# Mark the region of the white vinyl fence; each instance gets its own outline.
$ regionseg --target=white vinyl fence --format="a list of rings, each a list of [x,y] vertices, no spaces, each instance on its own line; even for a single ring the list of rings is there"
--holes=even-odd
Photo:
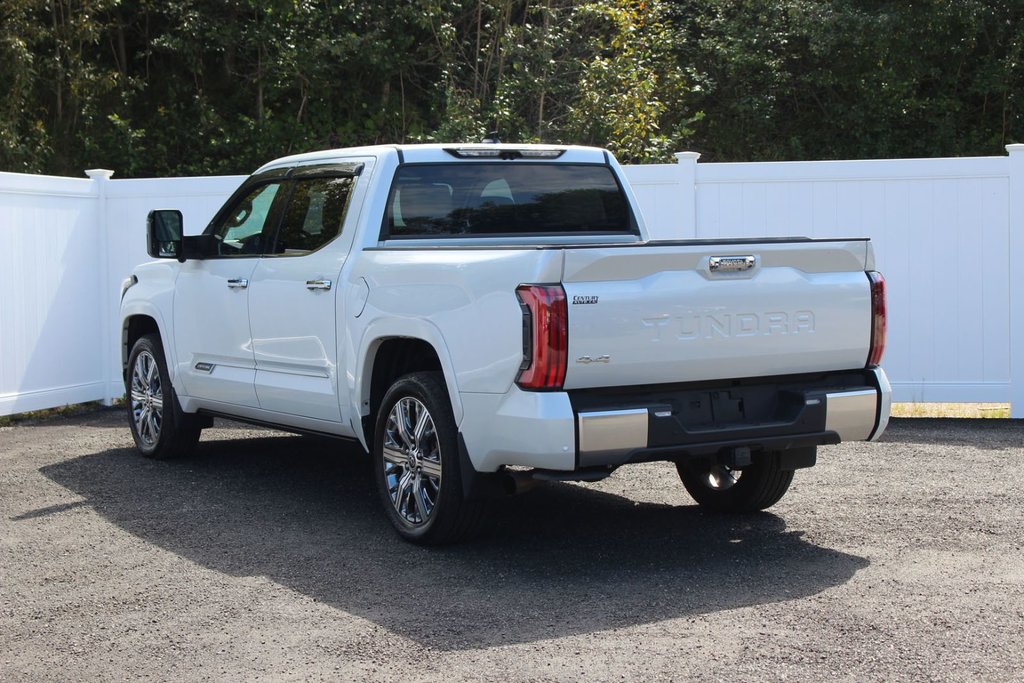
[[[677,164],[625,167],[654,239],[776,236],[871,237],[888,286],[889,342],[884,361],[898,402],[1011,402],[1013,417],[1024,417],[1024,268],[1014,266],[1024,244],[1024,145],[1009,145],[1005,157],[912,160],[698,164],[698,153],[680,152]],[[243,177],[116,180],[109,171],[93,170],[87,180],[0,173],[0,415],[93,400],[109,401],[122,394],[117,316],[119,285],[135,263],[145,260],[145,216],[151,208],[181,208],[187,232],[198,232]]]
[[[0,416],[94,400],[109,401],[124,394],[121,378],[118,315],[120,285],[135,265],[148,259],[145,243],[145,219],[151,208],[181,208],[187,229],[200,230],[244,177],[230,177],[112,180],[110,170],[89,170],[89,180],[0,173]]]

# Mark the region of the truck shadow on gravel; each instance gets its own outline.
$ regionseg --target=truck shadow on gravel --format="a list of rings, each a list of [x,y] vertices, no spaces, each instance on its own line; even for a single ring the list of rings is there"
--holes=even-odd
[[[366,619],[428,647],[453,650],[537,641],[804,597],[844,583],[868,563],[865,559],[808,543],[771,513],[744,518],[707,515],[693,506],[639,505],[628,499],[575,485],[553,484],[496,504],[494,530],[473,544],[429,550],[406,544],[395,536],[378,507],[367,458],[353,449],[338,457],[338,443],[297,437],[270,437],[242,440],[204,441],[194,459],[151,463],[127,449],[107,450],[43,468],[46,477],[78,494],[103,517],[129,533],[209,569],[237,576],[263,576],[323,603]]]

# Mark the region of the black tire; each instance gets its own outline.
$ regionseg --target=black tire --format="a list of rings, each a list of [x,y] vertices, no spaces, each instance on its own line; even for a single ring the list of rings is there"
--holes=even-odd
[[[203,424],[201,417],[182,412],[168,374],[167,367],[159,335],[148,334],[139,338],[132,347],[129,357],[126,378],[126,402],[129,425],[137,448],[144,457],[155,459],[167,459],[186,456],[193,452],[199,439]]]
[[[458,451],[457,432],[447,388],[440,372],[417,372],[400,377],[387,391],[377,414],[373,446],[374,472],[380,499],[388,519],[404,539],[421,545],[437,545],[466,540],[479,533],[486,514],[486,501],[468,501],[464,498]]]
[[[793,470],[781,470],[778,453],[764,453],[752,463],[740,469],[731,469],[710,460],[699,460],[677,464],[677,470],[686,490],[700,506],[717,512],[748,513],[760,511],[777,503],[787,491],[793,479]]]

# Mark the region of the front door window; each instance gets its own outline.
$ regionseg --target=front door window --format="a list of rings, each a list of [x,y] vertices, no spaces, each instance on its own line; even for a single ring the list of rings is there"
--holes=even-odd
[[[281,183],[274,182],[256,187],[232,206],[215,230],[217,256],[253,256],[261,254],[268,238],[276,227],[274,219],[278,212]]]

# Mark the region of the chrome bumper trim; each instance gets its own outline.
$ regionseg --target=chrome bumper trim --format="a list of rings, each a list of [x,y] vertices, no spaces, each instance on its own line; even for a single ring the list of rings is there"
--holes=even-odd
[[[873,389],[855,391],[831,393],[826,394],[826,421],[825,430],[837,433],[842,441],[854,441],[867,440],[876,429],[878,392]]]
[[[579,454],[579,467],[621,464],[630,451],[648,446],[648,409],[630,409],[621,410],[586,412],[578,414]]]
[[[890,417],[892,402],[892,391],[891,386],[884,371],[880,368],[874,368],[872,371],[875,376],[880,391],[879,412],[877,419],[877,425],[869,438],[870,441],[877,441],[887,427]]]

